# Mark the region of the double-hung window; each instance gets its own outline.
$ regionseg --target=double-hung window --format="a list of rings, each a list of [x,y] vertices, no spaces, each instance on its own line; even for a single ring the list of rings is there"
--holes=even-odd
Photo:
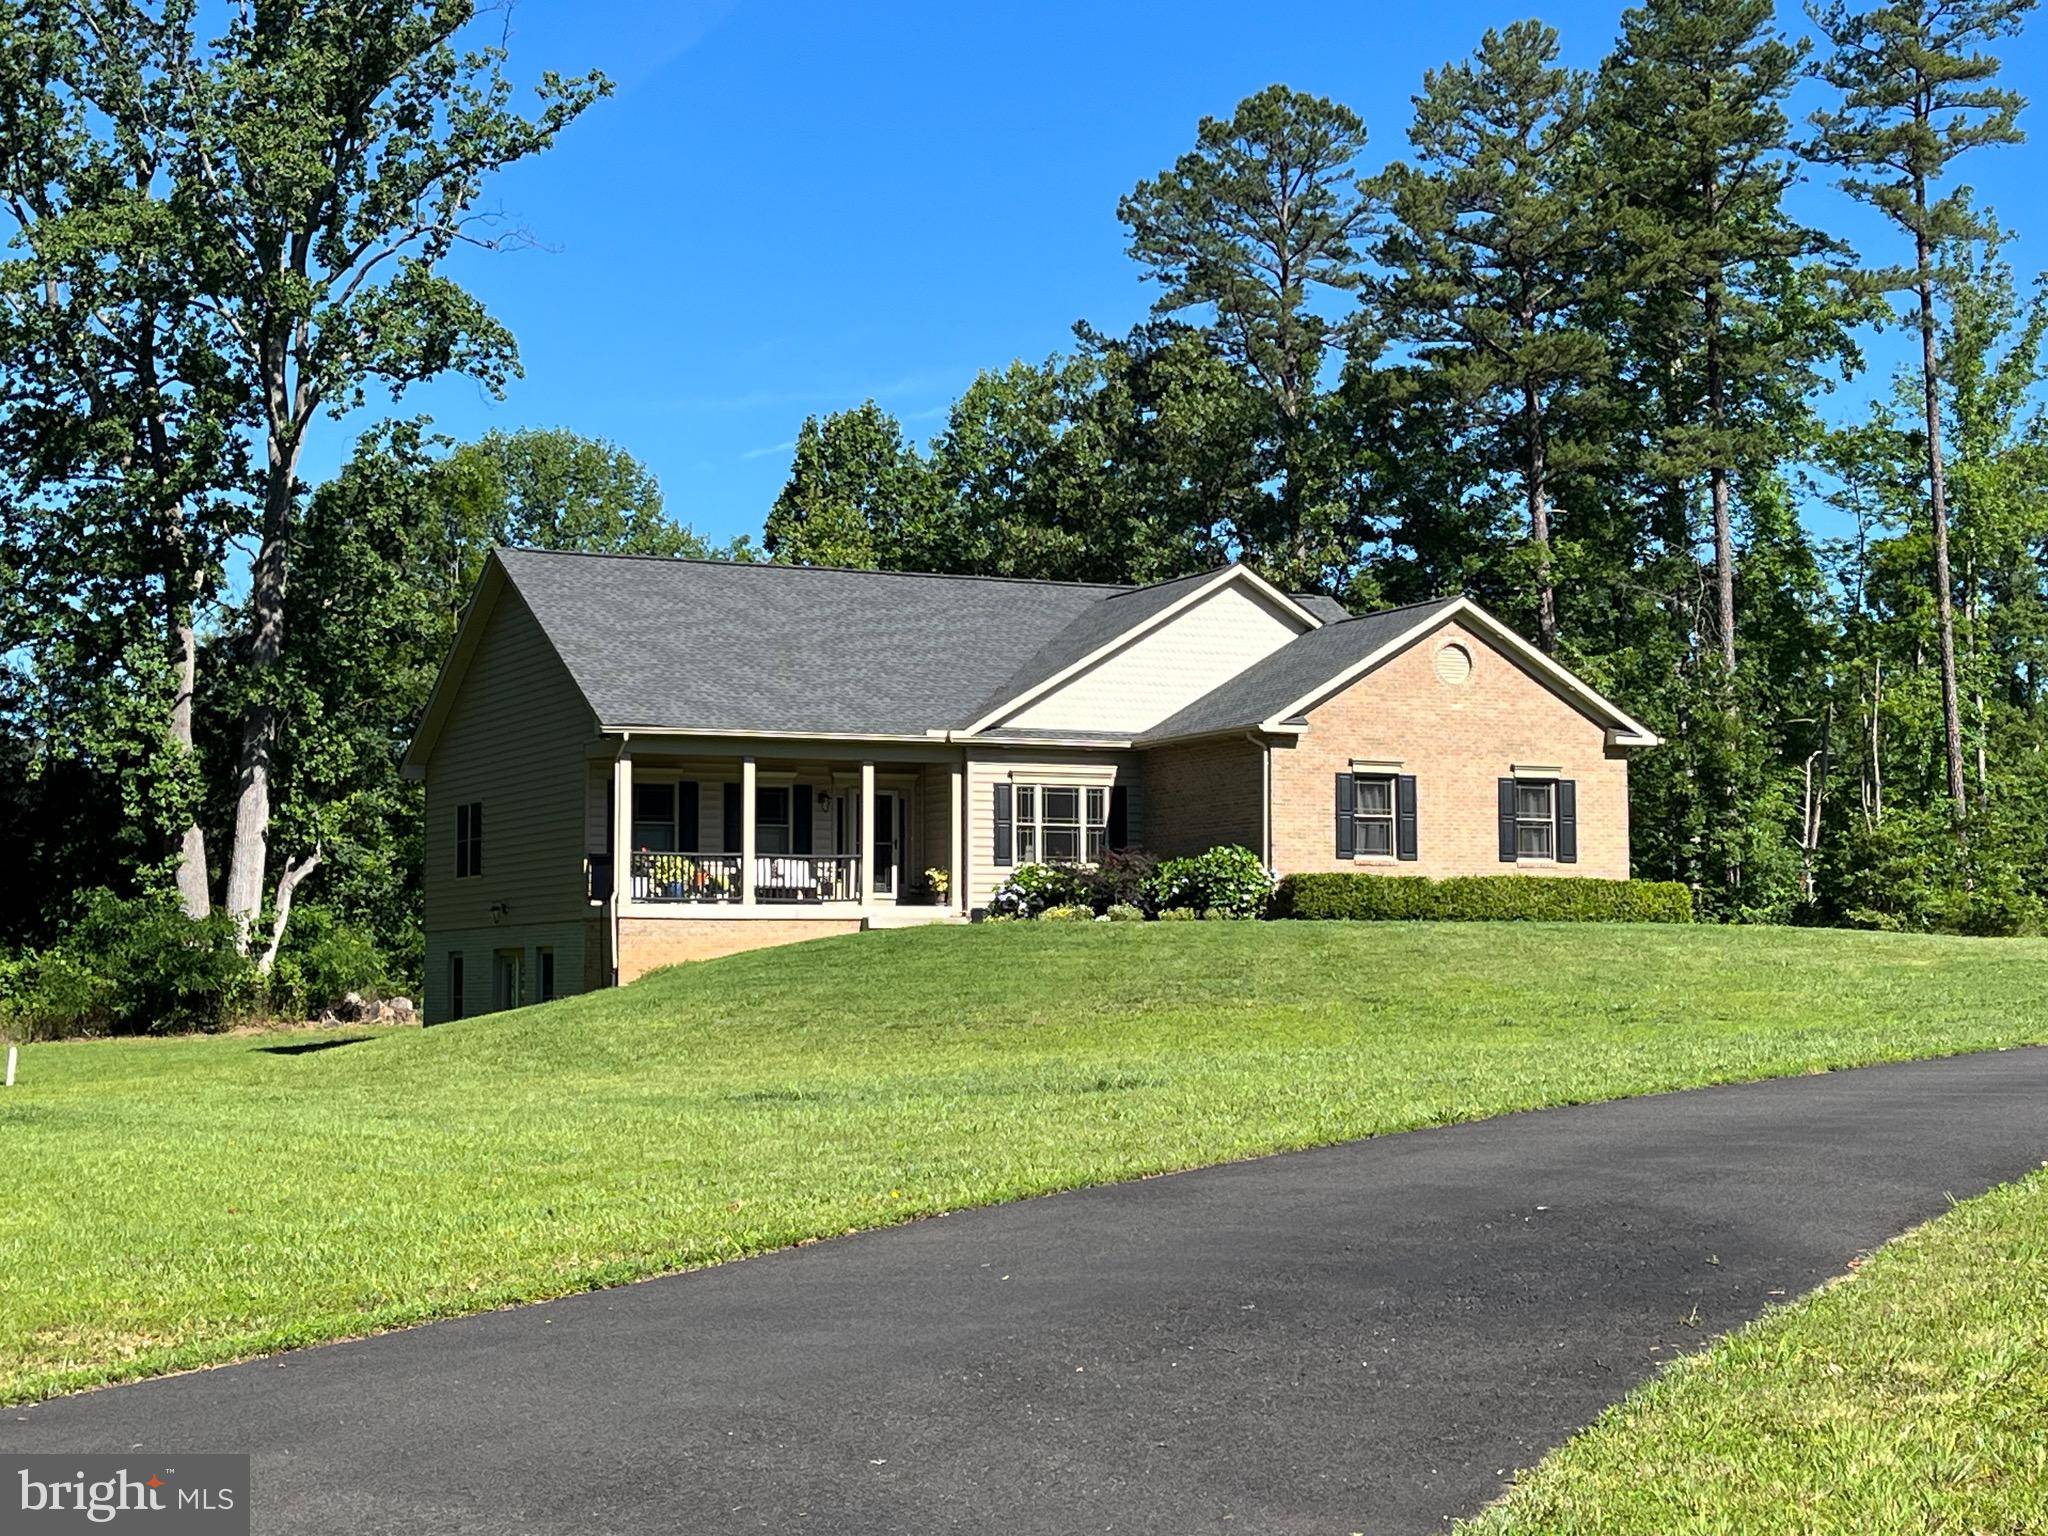
[[[457,878],[470,878],[482,875],[483,843],[483,805],[481,801],[462,803],[456,807],[456,846],[455,873]]]
[[[1391,775],[1360,775],[1355,776],[1353,806],[1354,850],[1361,855],[1392,856],[1395,851],[1395,778]]]
[[[1110,798],[1109,788],[1018,783],[1014,789],[1015,858],[1018,865],[1037,862],[1071,864],[1100,860],[1106,848]]]
[[[1552,858],[1556,851],[1556,781],[1519,779],[1514,784],[1515,808],[1515,851],[1518,858]]]

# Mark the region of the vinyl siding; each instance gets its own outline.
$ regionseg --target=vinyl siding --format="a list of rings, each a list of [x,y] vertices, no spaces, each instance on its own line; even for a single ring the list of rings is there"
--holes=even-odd
[[[1144,801],[1136,753],[1090,752],[1054,753],[1034,748],[1011,751],[978,748],[969,755],[966,790],[968,828],[966,854],[970,908],[983,908],[1011,871],[994,863],[994,785],[999,782],[1122,784],[1128,787],[1129,835],[1133,846],[1146,846]]]
[[[582,865],[588,749],[596,722],[523,601],[509,586],[498,597],[426,769],[424,906],[428,951],[425,1003],[429,1023],[447,1018],[447,953],[458,944],[465,952],[467,1011],[480,1013],[489,997],[491,950],[551,944],[557,949],[557,993],[565,995],[583,988],[582,935],[588,914]],[[456,879],[456,807],[473,801],[484,805],[482,875]]]
[[[1069,728],[1095,732],[1142,731],[1162,721],[1297,637],[1304,626],[1265,599],[1234,583],[1222,587],[1002,722],[1017,728]]]

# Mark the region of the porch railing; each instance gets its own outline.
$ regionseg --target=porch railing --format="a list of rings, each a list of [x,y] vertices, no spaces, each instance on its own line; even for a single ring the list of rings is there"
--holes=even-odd
[[[757,900],[771,902],[836,902],[857,900],[859,895],[858,857],[850,855],[775,855],[756,857],[754,876]]]
[[[633,900],[648,902],[735,903],[742,901],[741,855],[663,852],[638,850],[631,859]],[[850,855],[767,855],[754,859],[753,879],[755,900],[764,902],[810,903],[856,901],[859,894],[858,856]]]
[[[739,855],[660,852],[640,849],[632,854],[632,895],[638,901],[735,902],[741,901],[740,876],[742,859]]]

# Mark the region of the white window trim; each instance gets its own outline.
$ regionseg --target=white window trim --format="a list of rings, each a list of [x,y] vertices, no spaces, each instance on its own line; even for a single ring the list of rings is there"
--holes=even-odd
[[[1022,813],[1022,796],[1013,796],[1011,823],[1011,851],[1015,865],[1055,862],[1045,856],[1045,807],[1047,790],[1072,790],[1077,796],[1077,820],[1072,824],[1063,821],[1051,823],[1058,830],[1073,824],[1079,831],[1078,856],[1070,861],[1058,861],[1076,867],[1090,867],[1100,861],[1088,853],[1092,833],[1101,832],[1105,852],[1114,779],[1072,780],[1059,775],[1025,775],[1013,776],[1013,791],[1030,790],[1031,814],[1028,820]],[[1089,818],[1089,790],[1101,789],[1103,813],[1100,823]],[[1027,859],[1020,849],[1026,833],[1030,838],[1032,853]]]
[[[1559,798],[1557,790],[1558,774],[1538,772],[1525,773],[1517,769],[1513,775],[1517,796],[1516,815],[1517,838],[1516,859],[1517,864],[1556,864],[1559,836]],[[1545,786],[1549,791],[1549,814],[1547,820],[1551,850],[1544,854],[1524,854],[1520,848],[1520,830],[1523,825],[1535,826],[1543,823],[1536,818],[1522,816],[1520,810],[1520,789],[1525,784]]]
[[[1399,791],[1400,765],[1366,764],[1353,762],[1354,783],[1352,823],[1354,847],[1353,861],[1374,863],[1397,862],[1399,847]],[[1357,779],[1385,780],[1388,785],[1388,811],[1384,817],[1361,815],[1358,810]],[[1364,848],[1360,833],[1362,823],[1368,820],[1386,822],[1388,830],[1388,849],[1384,852],[1369,851]]]

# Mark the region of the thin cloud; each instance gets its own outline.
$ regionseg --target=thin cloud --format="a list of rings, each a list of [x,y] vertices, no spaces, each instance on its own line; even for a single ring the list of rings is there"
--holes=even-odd
[[[742,452],[738,457],[743,461],[751,461],[792,451],[796,445],[793,440],[772,445],[750,449]]]

